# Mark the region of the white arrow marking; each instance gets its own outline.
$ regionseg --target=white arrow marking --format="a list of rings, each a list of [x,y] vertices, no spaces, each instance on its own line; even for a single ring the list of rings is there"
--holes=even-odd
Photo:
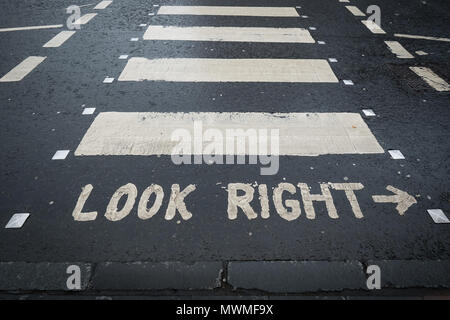
[[[384,196],[386,195],[376,195],[372,196],[374,202],[379,203],[397,203],[396,209],[402,216],[408,209],[412,205],[417,203],[414,197],[405,192],[394,187],[389,185],[385,188],[396,195]]]

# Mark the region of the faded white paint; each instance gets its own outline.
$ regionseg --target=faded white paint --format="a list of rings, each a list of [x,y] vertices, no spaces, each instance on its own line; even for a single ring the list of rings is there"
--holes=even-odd
[[[315,43],[308,30],[300,28],[269,28],[247,27],[184,27],[172,26],[150,25],[143,36],[143,40],[172,40],[195,41],[218,41],[241,42],[267,42],[290,43]]]
[[[192,184],[189,185],[184,189],[180,192],[180,184],[173,184],[171,188],[171,193],[169,203],[166,211],[165,218],[167,220],[171,220],[174,218],[177,211],[179,212],[183,220],[188,220],[192,217],[192,213],[187,210],[184,200],[190,193],[196,190],[196,186]]]
[[[0,79],[0,82],[13,82],[20,81],[42,62],[46,59],[46,57],[32,56],[30,56],[23,61]]]
[[[355,16],[365,16],[365,12],[364,14],[358,7],[354,6],[347,5],[349,6],[344,6]]]
[[[399,34],[394,34],[395,37],[407,38],[414,39],[430,40],[435,41],[450,42],[450,38],[438,37],[425,36],[417,35]]]
[[[57,24],[59,25],[51,25],[33,26],[18,27],[6,28],[0,28],[0,32],[22,31],[36,30],[47,29],[57,28],[61,28],[64,26],[61,24]]]
[[[161,6],[158,11],[158,15],[206,15],[229,16],[251,16],[274,17],[298,17],[299,15],[294,7],[262,7],[228,6]]]
[[[75,221],[92,221],[96,219],[97,215],[97,211],[87,212],[82,212],[83,208],[93,189],[93,185],[89,184],[82,187],[82,191],[80,194],[75,207],[73,211],[72,215]]]
[[[171,155],[178,142],[171,140],[171,134],[178,129],[185,129],[191,132],[195,121],[201,121],[204,125],[204,129],[212,128],[221,131],[224,137],[227,129],[279,129],[279,155],[308,156],[314,156],[328,154],[362,154],[383,153],[383,150],[360,115],[356,113],[229,113],[158,113],[106,112],[98,115],[83,138],[75,152],[75,156],[118,155]],[[245,146],[241,149],[249,155],[249,146]],[[207,141],[202,141],[203,149],[209,144]]]
[[[88,13],[82,16],[78,19],[73,22],[74,25],[82,25],[86,24],[98,14],[96,13]]]
[[[373,21],[371,20],[364,20],[362,21],[361,21],[372,33],[377,34],[385,34],[385,31],[378,25]]]
[[[410,59],[415,57],[407,51],[399,42],[395,41],[384,41],[386,45],[387,45],[391,52],[397,56],[397,58],[404,59]]]
[[[409,68],[424,80],[424,81],[436,90],[441,92],[446,91],[450,91],[450,87],[448,83],[443,79],[434,73],[431,69],[424,67],[411,67]]]
[[[141,81],[145,80],[158,81],[189,82],[282,82],[337,83],[338,81],[331,68],[327,60],[309,59],[214,59],[188,58],[154,59],[140,58],[134,57],[129,59],[124,69],[118,79],[120,81]]]
[[[118,188],[111,198],[106,210],[105,215],[106,219],[113,221],[117,221],[121,220],[127,216],[131,211],[135,203],[135,201],[138,192],[136,187],[133,183],[129,183]],[[127,198],[126,202],[122,209],[118,210],[118,206],[120,199],[124,196],[128,197]]]
[[[395,194],[390,196],[382,195],[376,195],[372,196],[373,201],[377,203],[392,203],[397,204],[396,209],[400,215],[404,215],[404,213],[408,210],[410,206],[417,203],[414,197],[405,192],[394,187],[389,185],[385,188]]]
[[[105,0],[103,1],[102,1],[95,6],[94,9],[99,10],[101,10],[106,8],[114,1]]]
[[[332,183],[331,185],[333,189],[338,190],[344,191],[347,198],[351,206],[353,212],[356,218],[360,219],[363,218],[363,214],[361,210],[355,194],[354,191],[357,190],[361,190],[365,187],[360,183]]]
[[[326,208],[327,208],[327,212],[330,218],[335,219],[339,218],[329,189],[329,185],[325,183],[320,184],[321,194],[311,194],[310,189],[307,184],[303,183],[298,183],[298,186],[300,189],[305,210],[307,219],[315,219],[316,215],[315,210],[313,205],[313,201],[320,201],[325,202]]]
[[[59,33],[45,44],[42,46],[45,47],[50,48],[59,47],[72,36],[77,32],[75,31],[62,31]]]

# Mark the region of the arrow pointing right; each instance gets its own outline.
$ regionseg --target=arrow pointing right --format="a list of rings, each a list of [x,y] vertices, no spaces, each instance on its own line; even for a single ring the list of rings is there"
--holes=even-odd
[[[417,203],[414,197],[405,192],[394,187],[389,185],[385,188],[396,195],[388,195],[390,196],[382,195],[376,195],[372,196],[374,202],[379,203],[397,203],[396,209],[400,215],[403,215],[408,209],[412,205]]]

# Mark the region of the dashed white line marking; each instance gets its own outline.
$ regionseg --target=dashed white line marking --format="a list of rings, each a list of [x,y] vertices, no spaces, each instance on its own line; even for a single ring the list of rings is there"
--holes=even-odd
[[[419,51],[415,51],[416,54],[421,56],[428,55],[428,53],[424,51],[420,50]]]
[[[441,92],[446,91],[450,91],[450,87],[448,83],[437,75],[430,69],[425,67],[411,67],[409,68],[424,80],[424,81],[436,90]]]
[[[279,155],[312,156],[328,154],[362,154],[385,153],[362,118],[360,114],[356,113],[233,113],[226,112],[186,113],[150,113],[128,112],[106,112],[98,115],[86,133],[75,152],[75,156],[116,155],[172,155],[175,146],[179,145],[179,140],[172,139],[172,133],[178,129],[185,129],[192,133],[194,122],[203,124],[205,130],[212,128],[225,134],[227,129],[241,129],[245,132],[249,129],[279,129]],[[259,154],[265,150],[250,150],[244,146],[240,151],[246,154]],[[204,140],[198,142],[204,147],[211,142]],[[185,150],[186,154],[190,154],[189,150]],[[247,133],[240,133],[248,137]]]
[[[139,38],[131,38],[130,41],[135,42],[139,40]]]
[[[374,22],[371,20],[363,20],[361,21],[372,33],[377,34],[385,34],[385,31],[379,26]]]
[[[392,159],[399,160],[405,159],[404,155],[402,154],[400,150],[388,150],[389,153]]]
[[[57,24],[59,25],[52,25],[34,26],[19,27],[5,28],[0,28],[0,32],[22,31],[34,30],[47,29],[57,28],[61,28],[64,26],[61,24]]]
[[[86,24],[98,14],[96,13],[88,13],[82,16],[73,23],[75,25],[82,25]]]
[[[45,44],[44,43],[43,47],[50,48],[59,47],[66,41],[74,34],[77,33],[74,31],[62,31],[59,33]]]
[[[146,27],[148,25],[145,23],[143,23],[138,26],[142,27]]]
[[[13,82],[20,81],[27,75],[42,62],[46,59],[46,57],[32,56],[30,56],[23,61],[0,79],[0,82]]]
[[[407,51],[399,42],[395,41],[384,41],[392,53],[393,53],[398,57],[396,58],[405,59],[411,59],[415,57]]]
[[[141,81],[145,80],[158,81],[189,82],[302,82],[315,83],[319,82],[328,83],[337,83],[338,81],[327,61],[328,60],[310,59],[211,59],[189,58],[156,59],[139,58],[135,57],[128,60],[127,64],[118,79],[120,81]]]
[[[376,116],[375,112],[371,109],[363,109],[362,111],[366,117]]]
[[[25,222],[28,218],[30,214],[28,213],[15,213],[10,219],[5,227],[5,229],[14,229],[21,228]]]
[[[428,209],[427,211],[428,213],[435,223],[439,224],[442,223],[450,223],[450,221],[448,218],[441,209]]]
[[[85,108],[82,113],[82,115],[91,115],[95,112],[96,108]]]
[[[320,45],[323,45],[327,43],[324,41],[318,41],[316,42]]]
[[[365,16],[365,15],[358,7],[354,6],[344,6],[355,16]]]
[[[159,15],[210,15],[233,16],[253,16],[276,17],[298,17],[298,14],[294,7],[249,7],[241,6],[243,7],[235,6],[161,6],[158,12]]]
[[[343,80],[343,83],[346,85],[354,85],[353,81],[351,80]]]
[[[308,27],[310,28],[308,29],[313,31],[318,29],[315,27]]]
[[[450,38],[438,37],[423,36],[417,35],[398,34],[394,34],[395,37],[398,37],[415,39],[430,40],[435,41],[450,42]]]
[[[52,158],[52,160],[62,160],[66,159],[66,158],[68,155],[70,151],[71,150],[60,150],[56,151]]]
[[[103,1],[102,1],[95,6],[94,9],[99,10],[101,10],[106,8],[114,1],[109,1],[105,0]]]
[[[143,36],[143,40],[173,40],[196,41],[210,41],[265,42],[294,43],[313,43],[315,42],[308,30],[299,28],[268,28],[246,27],[188,27],[166,26],[150,25]]]
[[[113,83],[114,79],[115,78],[110,77],[106,77],[103,81],[103,83],[108,84],[109,84]]]
[[[339,61],[335,58],[329,58],[328,60],[330,61],[328,62],[335,63]]]
[[[306,16],[308,15],[302,15],[301,18],[305,18],[305,19],[310,17]]]
[[[156,14],[154,13],[148,13],[149,16],[154,16]]]
[[[128,59],[128,55],[121,55],[120,54],[119,59],[124,60]]]
[[[344,3],[348,3],[351,1],[347,0],[339,0],[339,2]]]

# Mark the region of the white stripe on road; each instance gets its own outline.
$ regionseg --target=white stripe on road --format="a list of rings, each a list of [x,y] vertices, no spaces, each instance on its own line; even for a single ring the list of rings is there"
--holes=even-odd
[[[371,20],[364,20],[362,21],[361,21],[372,33],[377,34],[385,34],[385,31],[379,26],[374,22]]]
[[[32,26],[22,27],[4,28],[0,28],[0,32],[21,31],[32,30],[48,29],[57,28],[61,28],[64,26],[62,25],[44,25],[42,26]]]
[[[49,47],[53,48],[55,47],[59,47],[74,34],[75,34],[75,31],[62,31],[59,33],[45,44],[44,43],[43,47]]]
[[[170,155],[179,141],[171,141],[172,133],[178,129],[187,129],[194,140],[199,141],[203,148],[199,151],[185,152],[185,154],[200,154],[211,141],[202,141],[202,134],[209,128],[220,131],[224,138],[228,137],[225,130],[235,129],[252,130],[266,129],[269,134],[268,140],[271,140],[270,135],[271,129],[279,129],[279,155],[308,156],[314,156],[328,154],[362,154],[385,153],[359,113],[231,113],[227,112],[185,113],[150,113],[128,112],[106,112],[98,115],[83,138],[75,152],[75,156],[122,155]],[[203,125],[202,132],[194,135],[193,130],[194,121]],[[261,150],[249,152],[248,145],[238,154],[262,154]],[[246,137],[248,133],[240,132],[239,137]],[[227,150],[223,150],[222,154],[227,154]]]
[[[344,6],[355,16],[365,16],[365,15],[358,7],[354,6]]]
[[[95,6],[94,9],[101,10],[107,8],[112,2],[113,1],[108,1],[104,0],[106,1],[102,1]]]
[[[398,34],[394,34],[395,37],[398,37],[416,39],[429,40],[446,42],[450,42],[450,40],[449,38],[437,37],[424,36],[416,35]]]
[[[46,59],[46,57],[32,56],[30,56],[23,61],[9,72],[0,79],[0,82],[13,82],[20,81],[35,68],[42,62]]]
[[[316,83],[320,82],[329,83],[337,83],[338,81],[331,68],[327,60],[309,59],[205,59],[197,58],[150,59],[134,57],[129,59],[124,69],[118,79],[120,81],[141,81],[145,80],[158,81],[189,82],[301,82]]]
[[[160,15],[207,15],[230,16],[252,16],[275,17],[298,17],[299,15],[294,7],[250,7],[228,6],[161,6],[157,14]]]
[[[145,40],[172,40],[195,41],[220,41],[243,42],[268,42],[291,43],[315,43],[308,30],[299,28],[268,28],[246,27],[188,27],[166,26],[150,25],[142,38]]]
[[[410,59],[415,57],[407,51],[399,42],[395,41],[384,41],[386,45],[387,45],[391,52],[395,54],[398,58],[403,59]]]
[[[432,87],[438,91],[450,91],[450,87],[448,83],[433,72],[431,69],[423,67],[411,67],[409,68],[419,76],[427,83]]]
[[[98,14],[96,13],[89,13],[82,16],[73,23],[75,25],[82,25],[86,24]]]

